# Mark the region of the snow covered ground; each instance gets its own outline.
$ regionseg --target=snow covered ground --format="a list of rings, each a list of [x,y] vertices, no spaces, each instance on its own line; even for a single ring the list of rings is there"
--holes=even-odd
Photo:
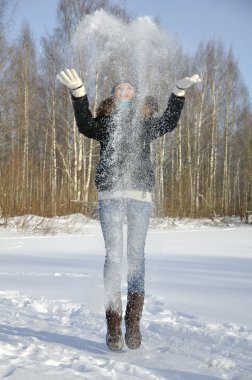
[[[147,240],[146,251],[146,299],[142,322],[143,344],[139,350],[133,352],[125,347],[121,353],[110,352],[105,345],[106,327],[103,306],[103,282],[102,277],[104,250],[101,231],[98,223],[77,214],[72,216],[50,219],[28,216],[9,220],[6,228],[4,219],[0,220],[3,225],[0,229],[0,378],[14,380],[73,380],[77,379],[156,380],[166,379],[175,380],[215,380],[219,379],[252,380],[252,226],[242,224],[236,219],[210,221],[174,220],[152,221]],[[126,261],[123,270],[123,303],[126,304]]]

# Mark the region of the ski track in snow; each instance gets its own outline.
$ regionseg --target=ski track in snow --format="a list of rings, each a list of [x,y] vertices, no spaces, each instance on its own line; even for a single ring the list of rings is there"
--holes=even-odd
[[[113,353],[107,349],[104,339],[106,333],[104,315],[91,312],[86,305],[71,302],[67,300],[50,300],[40,297],[32,297],[18,292],[1,290],[0,295],[0,379],[7,379],[78,379],[122,379],[135,380],[139,379],[154,380],[168,379],[177,380],[252,379],[252,330],[246,327],[233,324],[208,324],[198,320],[196,316],[170,310],[164,298],[147,295],[142,323],[143,345],[138,351],[131,351],[125,347],[121,353]],[[188,368],[192,368],[192,372],[188,372]]]

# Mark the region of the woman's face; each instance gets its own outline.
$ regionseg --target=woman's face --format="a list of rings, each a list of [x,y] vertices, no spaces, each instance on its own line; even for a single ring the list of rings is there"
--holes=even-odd
[[[119,101],[128,101],[132,100],[135,95],[135,91],[131,84],[130,84],[126,82],[121,82],[123,83],[118,84],[115,90],[114,97]]]

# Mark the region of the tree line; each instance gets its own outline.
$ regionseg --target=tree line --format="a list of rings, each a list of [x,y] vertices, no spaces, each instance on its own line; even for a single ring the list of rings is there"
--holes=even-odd
[[[57,24],[52,34],[42,36],[39,49],[35,44],[29,25],[23,25],[16,40],[10,40],[5,26],[8,3],[4,0],[0,0],[0,92],[1,96],[0,115],[0,216],[9,216],[31,214],[51,216],[80,212],[93,217],[97,212],[97,195],[94,183],[95,169],[99,155],[99,144],[79,134],[76,127],[70,97],[67,89],[57,83],[56,75],[68,62],[78,68],[82,78],[85,78],[85,63],[81,55],[73,61],[69,50],[69,41],[76,26],[83,17],[101,8],[127,22],[133,19],[122,6],[115,5],[106,0],[59,0],[57,8]],[[194,56],[187,56],[179,48],[175,66],[167,64],[167,72],[162,73],[163,80],[155,94],[160,104],[161,113],[165,106],[169,95],[166,89],[174,84],[168,82],[179,74],[198,73],[202,79],[202,85],[194,87],[186,97],[185,105],[178,127],[172,132],[159,139],[153,144],[151,153],[156,176],[156,185],[154,191],[155,216],[213,217],[223,215],[243,215],[246,210],[252,210],[252,115],[249,94],[240,72],[238,63],[230,49],[226,49],[221,41],[210,40],[200,44]],[[98,99],[102,99],[102,72],[97,72],[95,95],[90,100],[91,110],[94,114]]]

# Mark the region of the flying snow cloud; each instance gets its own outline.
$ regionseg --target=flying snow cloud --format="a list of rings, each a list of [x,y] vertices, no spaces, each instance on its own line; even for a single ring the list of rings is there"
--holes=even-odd
[[[158,86],[165,80],[170,81],[174,71],[176,56],[179,48],[178,43],[175,37],[159,26],[148,16],[140,17],[131,22],[126,22],[119,18],[106,12],[102,9],[90,15],[85,16],[77,26],[75,32],[72,37],[72,46],[76,57],[80,57],[83,62],[84,82],[91,97],[94,93],[97,80],[107,95],[113,86],[113,84],[121,80],[128,80],[135,83],[139,92],[144,96],[150,93],[157,92]]]

